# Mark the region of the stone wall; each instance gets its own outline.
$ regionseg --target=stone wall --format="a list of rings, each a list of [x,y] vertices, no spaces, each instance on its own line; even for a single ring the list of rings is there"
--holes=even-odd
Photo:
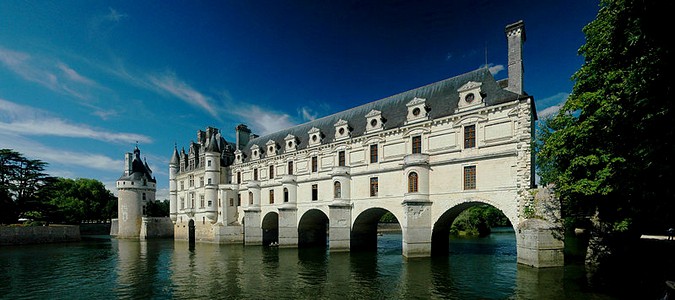
[[[173,223],[169,217],[143,217],[141,230],[140,237],[144,239],[153,238],[171,238],[174,236]]]
[[[48,243],[71,242],[81,241],[79,225],[52,225],[50,226],[13,227],[0,226],[0,245],[10,245],[31,244]]]

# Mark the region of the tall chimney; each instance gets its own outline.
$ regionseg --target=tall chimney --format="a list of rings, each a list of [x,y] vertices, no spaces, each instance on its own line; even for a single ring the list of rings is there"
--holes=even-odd
[[[130,175],[132,168],[132,162],[133,160],[132,153],[125,153],[125,164],[124,175],[126,176]]]
[[[237,150],[242,150],[248,143],[250,139],[251,132],[246,125],[242,124],[240,124],[236,126],[236,144]]]
[[[506,89],[517,94],[523,94],[523,73],[524,71],[522,59],[522,46],[526,39],[524,24],[522,20],[506,26],[505,31],[508,44],[508,85]]]

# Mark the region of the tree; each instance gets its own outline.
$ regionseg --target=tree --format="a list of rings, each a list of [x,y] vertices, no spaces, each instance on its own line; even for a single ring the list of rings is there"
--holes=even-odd
[[[672,42],[663,29],[671,27],[669,14],[675,10],[675,2],[652,0],[602,0],[597,18],[585,27],[586,43],[578,51],[585,59],[584,65],[571,77],[575,82],[572,92],[558,114],[543,122],[538,130],[537,151],[537,165],[542,183],[554,183],[563,205],[563,216],[567,218],[590,218],[595,225],[592,231],[596,239],[596,249],[608,250],[601,252],[590,250],[599,256],[593,258],[593,262],[601,264],[626,252],[633,241],[637,241],[641,232],[662,232],[675,222],[674,206],[675,190],[672,183],[675,146],[675,131],[673,110],[675,81],[672,73],[674,56]]]
[[[50,217],[52,222],[61,222],[77,224],[84,220],[107,220],[113,217],[114,211],[116,211],[116,198],[100,181],[93,179],[80,178],[76,179],[58,178],[57,182],[55,183],[49,203],[56,208]]]
[[[170,204],[168,200],[164,200],[162,201],[158,200],[156,201],[149,201],[146,205],[146,216],[151,217],[168,217],[170,212],[169,204],[170,206]]]
[[[48,164],[39,160],[29,160],[19,153],[10,149],[0,149],[0,211],[0,223],[14,223],[24,212],[41,210],[44,196],[43,190],[47,188],[54,180],[54,178],[43,172]]]

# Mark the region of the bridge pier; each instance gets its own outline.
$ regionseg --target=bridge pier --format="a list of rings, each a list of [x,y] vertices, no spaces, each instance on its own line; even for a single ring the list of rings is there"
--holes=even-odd
[[[407,194],[403,203],[404,213],[402,222],[400,222],[402,229],[402,253],[406,258],[425,257],[431,256],[431,241],[432,223],[431,208],[432,202],[425,200],[423,195],[415,194]],[[415,197],[419,195],[423,197]]]
[[[348,202],[335,201],[329,205],[329,251],[334,252],[341,252],[350,251],[351,242],[350,238],[351,232],[350,223],[351,225],[351,206]]]
[[[261,217],[261,211],[259,207],[249,207],[244,210],[244,245],[262,245],[262,238]]]
[[[279,247],[286,247],[290,248],[298,246],[298,238],[297,215],[297,208],[293,206],[287,205],[289,206],[283,206],[279,208],[279,224],[278,239]]]

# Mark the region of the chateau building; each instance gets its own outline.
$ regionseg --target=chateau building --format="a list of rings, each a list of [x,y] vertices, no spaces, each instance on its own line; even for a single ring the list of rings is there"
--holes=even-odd
[[[269,134],[257,137],[243,124],[236,127],[236,141],[227,143],[218,129],[211,127],[197,131],[197,142],[191,142],[187,151],[174,148],[170,163],[170,210],[175,239],[253,245],[277,244],[282,247],[300,247],[313,244],[328,245],[329,251],[343,251],[363,247],[375,247],[377,222],[384,213],[390,212],[397,218],[402,230],[403,255],[407,257],[430,256],[433,250],[447,253],[449,226],[460,212],[473,205],[488,204],[500,209],[516,229],[528,219],[523,210],[533,202],[530,190],[534,185],[533,153],[531,147],[535,117],[534,99],[523,90],[522,46],[525,40],[524,23],[520,21],[506,27],[505,32],[508,43],[508,78],[497,81],[487,68],[482,68]],[[559,265],[562,261],[562,242],[546,249],[538,248],[537,243],[518,235],[518,262],[538,266]]]

